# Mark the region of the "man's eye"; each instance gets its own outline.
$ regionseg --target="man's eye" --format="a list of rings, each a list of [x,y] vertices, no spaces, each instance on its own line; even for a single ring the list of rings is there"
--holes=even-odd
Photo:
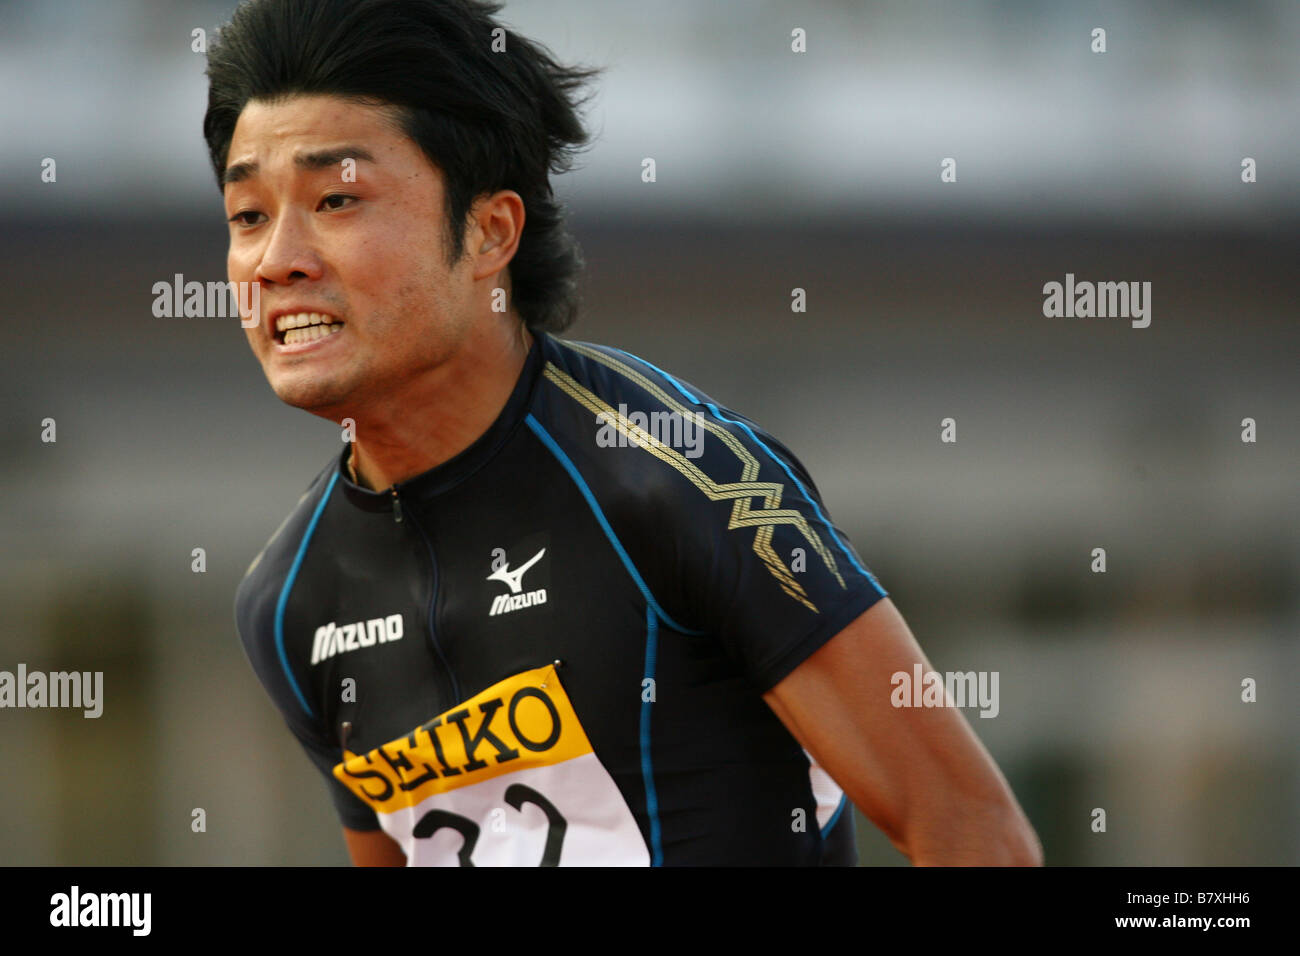
[[[344,194],[331,194],[324,197],[321,202],[322,206],[330,203],[334,200],[356,200],[355,196]],[[335,209],[343,208],[343,204],[336,204],[329,207]]]
[[[247,221],[244,217],[253,216],[260,216],[261,213],[251,210],[246,210],[235,214],[227,222],[236,223],[243,225],[253,225],[257,223]]]

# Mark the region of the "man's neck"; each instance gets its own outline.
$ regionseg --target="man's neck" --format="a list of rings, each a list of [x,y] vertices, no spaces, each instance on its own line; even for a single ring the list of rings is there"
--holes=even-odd
[[[406,395],[368,413],[358,413],[349,463],[356,483],[379,492],[432,469],[456,456],[484,434],[502,412],[520,376],[533,339],[523,325],[492,324],[479,341],[465,344],[453,359],[438,368],[435,373]]]

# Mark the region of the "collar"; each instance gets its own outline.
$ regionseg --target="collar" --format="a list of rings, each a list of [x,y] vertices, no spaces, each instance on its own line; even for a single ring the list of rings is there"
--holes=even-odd
[[[487,462],[502,446],[525,416],[544,362],[543,340],[548,334],[539,330],[532,332],[533,341],[517,381],[503,409],[486,431],[469,446],[449,460],[427,471],[381,491],[373,491],[354,482],[351,477],[349,463],[352,447],[346,444],[336,461],[337,480],[349,501],[361,509],[369,511],[392,511],[394,490],[404,504],[429,498],[447,491]]]

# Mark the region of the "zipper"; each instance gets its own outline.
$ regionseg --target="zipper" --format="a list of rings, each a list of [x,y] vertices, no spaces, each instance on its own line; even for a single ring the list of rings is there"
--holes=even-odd
[[[401,523],[403,519],[401,504],[396,483],[391,487],[392,509],[395,523]]]
[[[459,704],[462,700],[459,682],[449,665],[438,640],[435,626],[436,606],[438,591],[438,569],[436,557],[431,541],[419,522],[413,518],[408,524],[415,528],[426,545],[429,556],[432,582],[428,613],[428,629],[430,642],[450,682],[452,695],[444,710]],[[401,521],[400,505],[395,486],[393,494],[396,521]]]

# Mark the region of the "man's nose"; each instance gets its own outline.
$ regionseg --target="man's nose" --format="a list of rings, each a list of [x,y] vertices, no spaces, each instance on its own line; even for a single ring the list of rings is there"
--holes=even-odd
[[[289,213],[276,220],[272,227],[257,270],[257,279],[277,284],[285,284],[297,278],[318,279],[323,268],[310,228],[295,213]]]

